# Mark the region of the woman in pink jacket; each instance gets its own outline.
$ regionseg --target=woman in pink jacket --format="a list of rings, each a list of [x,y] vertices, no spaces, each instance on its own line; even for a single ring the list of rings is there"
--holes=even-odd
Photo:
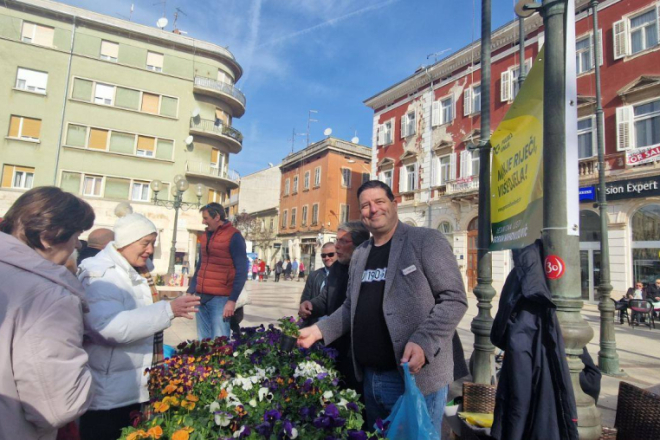
[[[83,348],[83,311],[86,306],[82,287],[78,280],[63,266],[75,248],[80,248],[79,234],[92,227],[94,220],[93,210],[86,202],[55,187],[41,187],[29,191],[20,196],[8,211],[0,225],[0,359],[0,439],[55,439],[58,428],[79,417],[90,405],[92,378],[87,363],[88,357]]]

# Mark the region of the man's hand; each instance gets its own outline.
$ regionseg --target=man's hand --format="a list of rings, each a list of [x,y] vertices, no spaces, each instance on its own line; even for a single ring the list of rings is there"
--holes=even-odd
[[[193,319],[192,313],[198,312],[196,307],[200,305],[200,298],[196,295],[191,295],[185,294],[173,300],[170,304],[173,313],[175,317],[183,317],[189,319]]]
[[[401,360],[402,364],[408,362],[409,370],[411,374],[415,374],[419,372],[426,362],[425,354],[422,348],[417,344],[413,342],[408,342],[405,347],[403,356]]]
[[[298,346],[304,348],[308,348],[312,346],[316,342],[322,339],[322,334],[320,330],[317,325],[312,325],[314,326],[307,327],[300,330],[300,335],[297,341]]]
[[[309,301],[303,301],[300,305],[298,314],[301,318],[306,319],[311,316],[311,314],[313,307],[312,303]]]
[[[223,319],[227,319],[231,318],[234,314],[235,310],[235,306],[236,302],[234,301],[228,300],[224,308],[223,313]]]

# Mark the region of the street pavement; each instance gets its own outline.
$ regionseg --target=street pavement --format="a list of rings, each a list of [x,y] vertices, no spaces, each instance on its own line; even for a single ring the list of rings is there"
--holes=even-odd
[[[603,376],[601,392],[598,407],[601,412],[604,426],[613,426],[614,422],[619,382],[623,380],[643,388],[660,387],[660,326],[656,329],[650,329],[646,326],[630,327],[626,324],[620,325],[617,320],[615,327],[617,349],[623,374],[619,377]],[[272,278],[268,282],[248,281],[247,289],[250,293],[251,304],[245,306],[244,319],[240,326],[255,326],[261,324],[267,325],[273,323],[283,316],[296,316],[300,297],[304,286],[303,282],[289,281],[273,282]],[[183,341],[196,338],[196,329],[194,320],[176,318],[171,327],[165,331],[165,344],[174,346]],[[477,313],[477,302],[474,294],[468,294],[469,308],[458,328],[467,359],[472,354],[474,338],[470,330],[471,322]],[[588,345],[588,349],[594,361],[598,361],[600,319],[597,304],[585,304],[582,315],[594,331],[594,337]],[[493,315],[497,312],[498,296],[493,300]]]

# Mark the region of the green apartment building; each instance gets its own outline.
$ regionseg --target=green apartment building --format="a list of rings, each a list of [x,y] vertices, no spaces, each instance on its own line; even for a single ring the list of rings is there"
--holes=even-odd
[[[170,189],[175,175],[184,175],[192,187],[184,195],[185,202],[198,202],[194,189],[199,182],[204,186],[201,202],[226,202],[231,190],[238,187],[238,175],[229,169],[229,158],[242,150],[242,134],[232,126],[232,120],[245,114],[246,98],[234,85],[242,74],[242,68],[227,49],[205,41],[46,0],[8,0],[0,4],[0,130],[0,164],[1,170],[0,217],[23,191],[36,186],[55,185],[82,197],[94,207],[97,217],[96,227],[111,227],[116,219],[114,209],[119,202],[129,202],[135,211],[146,215],[154,221],[161,231],[154,261],[158,273],[165,273],[170,253],[174,211],[154,205],[150,182],[159,179],[165,186],[158,194],[159,198],[171,198]],[[203,229],[199,213],[193,209],[180,214],[177,236],[177,263],[193,265],[198,232]]]

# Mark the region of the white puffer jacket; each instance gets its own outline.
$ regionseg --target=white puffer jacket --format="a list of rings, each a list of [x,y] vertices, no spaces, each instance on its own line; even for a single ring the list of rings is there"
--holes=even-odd
[[[149,399],[147,385],[149,376],[144,374],[146,368],[152,367],[154,334],[169,327],[174,316],[170,304],[165,300],[154,304],[147,280],[140,275],[116,249],[112,241],[94,257],[84,260],[80,266],[79,278],[85,288],[90,311],[85,317],[85,336],[84,347],[88,354],[94,382],[95,394],[90,409],[97,410],[106,410],[144,402]]]

